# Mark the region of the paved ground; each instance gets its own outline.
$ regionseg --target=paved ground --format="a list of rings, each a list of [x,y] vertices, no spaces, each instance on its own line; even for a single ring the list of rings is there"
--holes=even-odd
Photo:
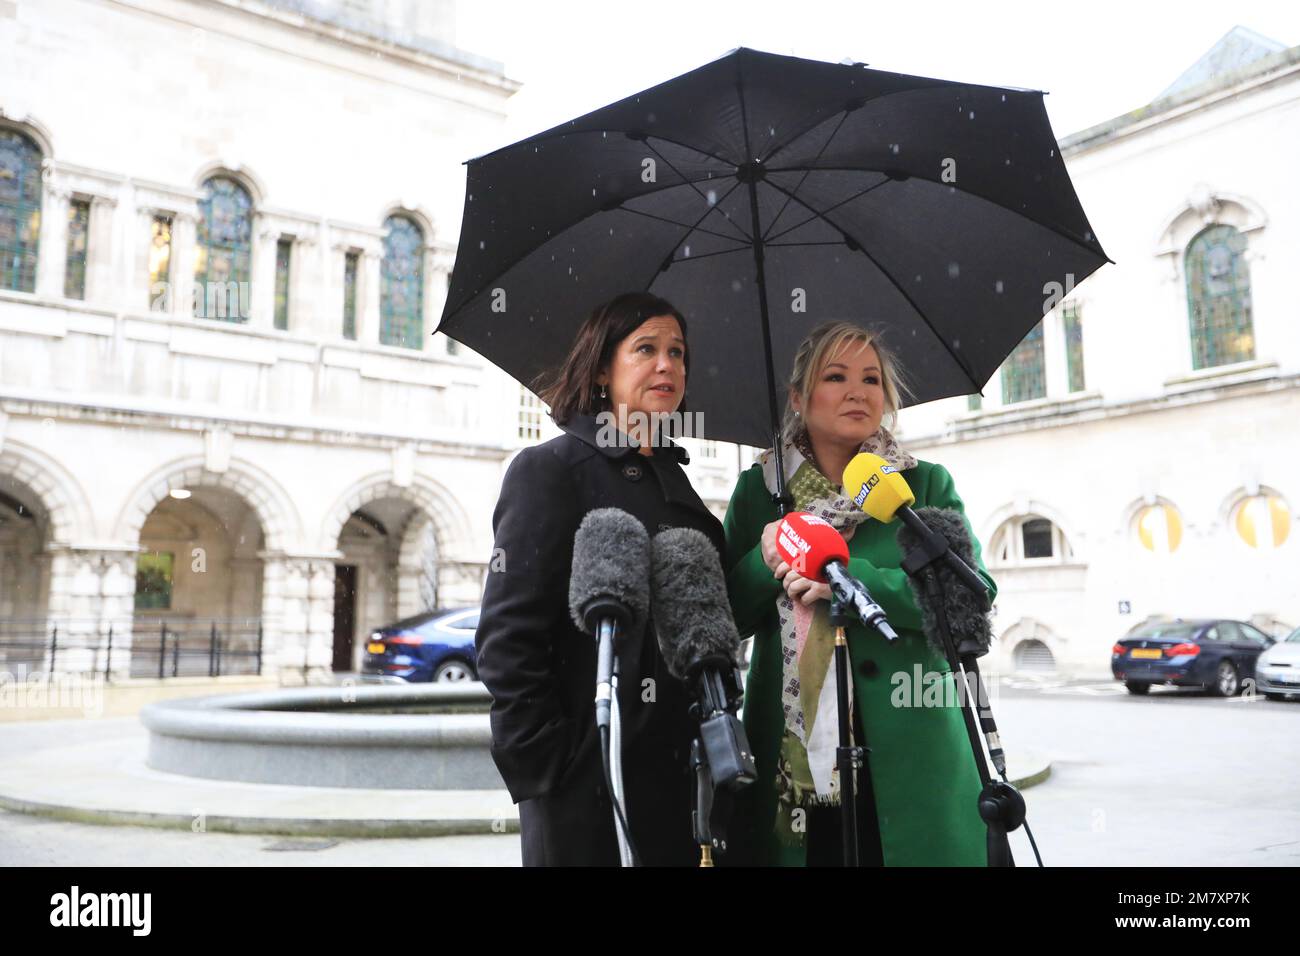
[[[992,694],[1006,749],[1012,754],[1029,750],[1051,756],[1052,778],[1025,791],[1029,818],[1046,864],[1054,866],[1158,865],[1189,866],[1300,864],[1300,703],[1245,699],[1223,700],[1195,692],[1154,689],[1148,698],[1131,697],[1113,682],[1020,679],[1002,683]],[[90,826],[0,811],[0,865],[122,866],[127,865],[300,865],[333,866],[400,865],[519,865],[518,836],[511,834],[411,839],[312,839],[161,830],[134,826]],[[94,721],[62,721],[24,730],[22,744],[0,724],[0,780],[6,759],[30,752],[31,746],[118,739],[131,732],[132,718]],[[1023,833],[1016,833],[1012,844],[1020,866],[1033,865],[1033,855]]]

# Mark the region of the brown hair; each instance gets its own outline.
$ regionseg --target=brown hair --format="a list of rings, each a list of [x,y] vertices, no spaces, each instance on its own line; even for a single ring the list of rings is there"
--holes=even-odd
[[[687,337],[687,324],[681,313],[666,300],[646,292],[631,292],[622,294],[596,307],[581,326],[565,361],[559,367],[541,375],[534,384],[534,390],[548,407],[555,422],[564,425],[576,414],[593,415],[612,408],[610,400],[599,396],[594,380],[609,366],[619,344],[651,317],[672,315],[680,325],[683,339]],[[685,353],[684,362],[689,382],[690,348]],[[677,410],[685,411],[685,399]]]
[[[800,394],[804,408],[808,407],[819,373],[844,344],[856,342],[873,347],[879,357],[881,369],[881,383],[884,391],[885,409],[882,425],[892,430],[902,403],[911,394],[904,371],[892,352],[881,341],[882,332],[867,329],[846,321],[831,321],[818,326],[803,341],[796,352],[788,385],[789,392]],[[802,427],[788,393],[786,410],[782,426],[783,440],[791,441]]]

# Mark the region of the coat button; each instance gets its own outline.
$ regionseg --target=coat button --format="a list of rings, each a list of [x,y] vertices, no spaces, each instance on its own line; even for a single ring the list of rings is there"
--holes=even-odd
[[[630,463],[623,466],[622,473],[625,479],[635,482],[640,480],[644,474],[641,465]]]
[[[859,669],[862,675],[866,677],[874,677],[878,672],[878,664],[872,659],[865,659],[859,663]]]

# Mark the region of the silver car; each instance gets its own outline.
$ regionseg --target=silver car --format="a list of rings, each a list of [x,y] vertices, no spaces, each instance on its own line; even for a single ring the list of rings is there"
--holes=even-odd
[[[1282,699],[1290,695],[1300,696],[1300,627],[1285,639],[1274,644],[1261,653],[1256,663],[1256,690],[1271,699]]]

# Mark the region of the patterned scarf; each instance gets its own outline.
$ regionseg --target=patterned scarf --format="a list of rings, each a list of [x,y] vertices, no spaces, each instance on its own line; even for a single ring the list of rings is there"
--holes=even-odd
[[[776,600],[781,633],[782,661],[782,704],[786,722],[777,771],[778,809],[776,831],[785,842],[802,843],[803,828],[794,826],[794,810],[814,805],[839,805],[840,794],[836,752],[839,743],[834,667],[834,632],[829,620],[829,602],[820,601],[811,606],[792,600],[783,593]],[[832,524],[848,541],[858,525],[868,518],[817,466],[806,430],[802,430],[782,447],[787,486],[797,510],[812,512]],[[891,433],[882,426],[858,451],[877,454],[901,470],[916,467],[916,459],[901,449]],[[759,457],[768,491],[776,492],[775,456],[770,448]]]

